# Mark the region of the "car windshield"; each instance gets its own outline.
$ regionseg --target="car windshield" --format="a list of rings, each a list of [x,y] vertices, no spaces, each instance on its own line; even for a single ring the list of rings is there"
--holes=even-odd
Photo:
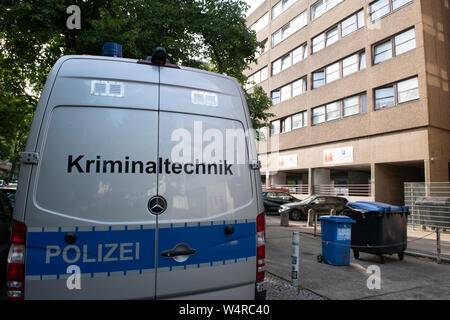
[[[306,204],[308,204],[316,198],[315,196],[312,196],[308,197],[301,201],[301,203]]]

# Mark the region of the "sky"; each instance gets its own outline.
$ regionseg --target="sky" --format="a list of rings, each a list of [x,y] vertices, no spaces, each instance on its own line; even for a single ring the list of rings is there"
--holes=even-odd
[[[250,5],[250,9],[246,12],[247,17],[252,12],[263,2],[265,1],[263,0],[246,0],[246,2]]]

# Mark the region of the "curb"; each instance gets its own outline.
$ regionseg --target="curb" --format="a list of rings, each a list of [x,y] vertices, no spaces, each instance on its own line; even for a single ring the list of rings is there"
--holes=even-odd
[[[427,258],[432,259],[432,260],[437,262],[437,258],[435,254],[430,254],[419,252],[412,252],[408,250],[407,249],[404,253],[407,255],[414,257],[425,258]],[[441,257],[441,262],[448,263],[450,264],[450,258],[445,257]]]

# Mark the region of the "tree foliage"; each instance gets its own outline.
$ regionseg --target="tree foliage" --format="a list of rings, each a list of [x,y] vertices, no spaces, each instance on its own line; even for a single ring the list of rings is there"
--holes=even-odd
[[[31,117],[48,74],[57,59],[66,54],[84,54],[101,55],[102,44],[106,42],[117,42],[123,45],[123,56],[142,59],[150,55],[155,47],[164,46],[172,63],[211,70],[234,77],[243,85],[247,79],[243,73],[248,64],[255,61],[255,52],[261,45],[256,39],[255,33],[247,28],[243,13],[247,6],[243,0],[102,0],[2,0],[0,7],[0,106],[1,128],[0,135],[1,151],[0,158],[7,156],[9,149],[12,154],[16,145],[21,145],[17,139],[23,139],[24,132],[28,132]],[[263,90],[257,89],[250,93],[245,92],[256,129],[268,119],[264,112],[271,106]],[[65,10],[71,5],[78,5],[81,10],[81,29],[69,29],[66,24],[70,15]]]

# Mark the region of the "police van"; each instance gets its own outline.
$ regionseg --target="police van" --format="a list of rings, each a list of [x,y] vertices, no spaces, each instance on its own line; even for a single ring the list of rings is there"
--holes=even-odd
[[[104,56],[65,56],[59,59],[49,74],[34,116],[22,162],[14,212],[7,275],[7,294],[10,299],[257,299],[265,297],[264,274],[264,214],[255,142],[251,135],[251,122],[242,89],[234,79],[220,74],[169,64],[161,47],[146,60],[124,59],[113,45]]]

